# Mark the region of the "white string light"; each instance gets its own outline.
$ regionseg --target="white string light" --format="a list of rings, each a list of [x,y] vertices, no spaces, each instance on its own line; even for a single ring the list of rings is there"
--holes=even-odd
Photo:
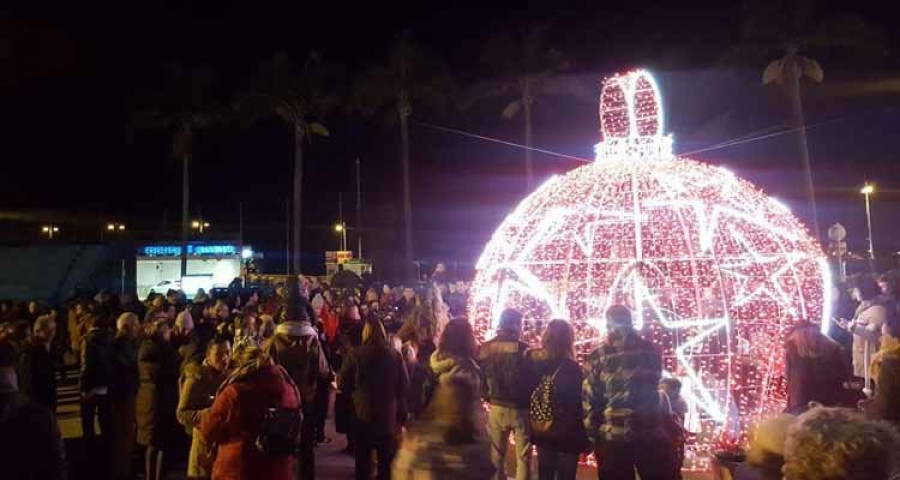
[[[723,429],[745,430],[758,418],[785,408],[785,386],[782,344],[786,331],[801,320],[819,322],[826,318],[830,279],[822,250],[787,207],[725,169],[672,155],[672,138],[663,134],[663,116],[657,88],[650,73],[639,71],[608,78],[601,94],[600,114],[603,139],[596,149],[597,161],[550,180],[519,204],[493,235],[478,262],[469,314],[482,340],[493,334],[501,310],[510,306],[524,311],[526,325],[525,340],[536,346],[543,325],[556,317],[571,321],[576,331],[579,358],[592,351],[605,336],[604,312],[612,304],[626,304],[635,311],[635,325],[663,350],[666,374],[681,379],[689,406],[688,425],[698,435],[688,447],[686,468],[696,470],[708,468],[708,448]]]

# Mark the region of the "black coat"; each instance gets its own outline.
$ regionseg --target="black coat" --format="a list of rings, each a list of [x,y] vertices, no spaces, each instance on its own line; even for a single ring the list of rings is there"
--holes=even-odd
[[[46,408],[16,392],[0,393],[0,464],[2,468],[1,479],[37,479],[64,480],[66,476],[66,468],[65,451],[55,415]]]
[[[22,358],[19,373],[20,391],[36,402],[48,408],[51,412],[55,412],[57,400],[56,384],[56,361],[52,351],[47,349],[44,344],[34,340],[26,350]]]
[[[98,387],[108,387],[112,384],[114,372],[113,361],[112,334],[108,330],[99,328],[92,328],[84,338],[82,351],[81,368],[80,391],[87,392]]]
[[[554,438],[544,437],[536,432],[531,436],[533,444],[556,451],[571,453],[581,453],[587,445],[587,437],[583,425],[582,386],[583,375],[581,367],[573,360],[568,359],[560,360],[548,359],[544,350],[537,350],[530,352],[529,357],[531,365],[532,378],[528,381],[529,387],[533,388],[537,386],[543,377],[556,374],[553,383],[553,424],[560,426],[564,434]]]
[[[139,387],[138,358],[139,340],[120,336],[113,341],[113,369],[114,375],[112,384],[110,386],[110,395],[113,400],[124,400],[136,397]]]
[[[138,365],[140,384],[136,401],[137,427],[137,440],[139,444],[165,448],[177,440],[176,435],[183,431],[176,421],[176,412],[179,396],[178,385],[180,357],[171,344],[152,339],[147,339],[142,342],[138,354]]]
[[[363,345],[352,351],[344,361],[339,377],[339,385],[342,391],[352,397],[356,421],[364,425],[370,435],[377,436],[389,436],[397,434],[407,415],[406,398],[409,381],[406,368],[399,352],[387,346]]]

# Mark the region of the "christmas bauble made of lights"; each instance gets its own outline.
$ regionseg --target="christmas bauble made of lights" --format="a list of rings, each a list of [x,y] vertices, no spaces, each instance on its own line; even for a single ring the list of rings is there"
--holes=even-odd
[[[829,273],[821,248],[785,206],[727,170],[671,154],[671,137],[662,135],[662,114],[655,82],[647,72],[639,71],[607,79],[601,94],[602,141],[597,147],[597,161],[550,179],[520,203],[494,233],[477,264],[469,309],[470,317],[481,341],[493,336],[503,308],[517,308],[524,313],[526,342],[539,346],[543,326],[553,319],[566,319],[574,325],[579,360],[596,347],[605,335],[605,312],[611,305],[625,304],[634,312],[636,329],[659,346],[664,356],[665,376],[680,378],[689,408],[687,427],[695,434],[688,449],[686,468],[705,469],[710,445],[721,431],[743,432],[757,419],[785,408],[784,341],[787,330],[803,320],[819,323],[826,315]]]

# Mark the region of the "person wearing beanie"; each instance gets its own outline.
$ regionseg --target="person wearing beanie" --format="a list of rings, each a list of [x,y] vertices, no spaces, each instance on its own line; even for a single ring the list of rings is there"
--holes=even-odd
[[[318,336],[318,332],[312,326],[310,313],[312,309],[307,299],[301,294],[296,277],[288,277],[286,284],[283,322],[276,327],[275,334],[263,347],[265,352],[275,363],[285,369],[300,391],[303,411],[299,463],[299,479],[310,480],[315,477],[314,459],[315,423],[316,413],[314,410],[317,384],[322,380],[331,380],[333,375]]]

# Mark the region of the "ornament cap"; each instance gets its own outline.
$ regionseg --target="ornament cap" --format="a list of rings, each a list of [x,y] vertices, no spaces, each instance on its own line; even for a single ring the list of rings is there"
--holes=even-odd
[[[657,159],[672,157],[672,137],[663,134],[664,118],[660,95],[654,78],[648,71],[640,69],[622,74],[617,74],[605,80],[602,87],[599,108],[601,131],[601,141],[595,148],[597,161],[625,156],[644,159]]]

